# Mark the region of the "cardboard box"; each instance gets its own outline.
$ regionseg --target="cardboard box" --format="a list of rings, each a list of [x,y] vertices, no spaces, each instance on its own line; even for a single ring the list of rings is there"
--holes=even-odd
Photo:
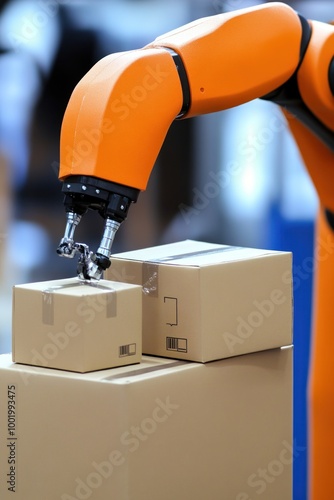
[[[13,292],[13,360],[20,363],[84,372],[131,364],[140,362],[142,351],[142,297],[141,288],[137,286],[103,280],[99,282],[83,282],[75,278],[14,286]]]
[[[108,499],[127,500],[253,500],[258,497],[268,500],[292,500],[292,465],[294,458],[306,452],[299,447],[293,452],[292,423],[292,348],[288,347],[203,364],[143,356],[143,364],[84,374],[13,364],[9,356],[0,356],[0,498],[22,500],[104,500]]]
[[[187,240],[182,242],[112,255],[112,264],[106,275],[106,279],[141,284],[143,289],[143,353],[204,362],[292,344],[292,253],[236,247]]]

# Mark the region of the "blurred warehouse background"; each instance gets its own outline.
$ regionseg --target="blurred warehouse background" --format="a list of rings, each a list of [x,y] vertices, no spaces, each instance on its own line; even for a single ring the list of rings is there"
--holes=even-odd
[[[55,250],[65,228],[65,216],[57,173],[59,161],[59,135],[63,113],[74,86],[96,61],[109,53],[139,48],[163,33],[198,18],[266,2],[237,0],[81,0],[11,0],[0,3],[0,227],[1,289],[0,352],[9,352],[11,348],[11,288],[14,284],[74,276],[76,263],[57,257]],[[222,243],[294,251],[295,302],[295,353],[294,440],[301,451],[294,461],[294,500],[305,500],[307,479],[306,392],[310,338],[313,256],[313,233],[317,202],[313,188],[279,109],[270,103],[258,100],[234,109],[173,123],[158,159],[146,192],[141,194],[136,207],[132,208],[115,241],[114,251],[117,252],[190,238]],[[334,19],[333,1],[285,1],[305,17],[323,21]],[[95,248],[101,237],[102,224],[98,227],[97,214],[90,214],[82,221],[77,237]]]

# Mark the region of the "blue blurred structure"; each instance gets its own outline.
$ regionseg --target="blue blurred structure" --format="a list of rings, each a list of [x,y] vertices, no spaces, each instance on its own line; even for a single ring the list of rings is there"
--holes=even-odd
[[[318,204],[316,194],[284,118],[279,109],[271,103],[257,100],[250,103],[212,116],[200,117],[197,122],[196,161],[196,174],[193,183],[193,206],[195,210],[185,217],[183,212],[176,217],[165,234],[165,241],[184,237],[228,244],[288,251],[293,253],[294,303],[294,443],[300,451],[294,461],[294,500],[307,500],[307,383],[311,334],[312,304],[314,223]],[[220,189],[209,189],[216,178],[220,178]]]
[[[240,165],[239,174],[232,181],[221,202],[233,221],[232,243],[293,252],[294,308],[294,396],[293,400],[294,418],[294,443],[302,452],[296,456],[293,465],[294,475],[293,500],[307,500],[307,390],[312,320],[312,306],[314,223],[318,204],[316,194],[283,117],[279,118],[275,106],[256,101],[238,109],[227,113],[224,128],[239,123],[239,127],[232,140],[228,138],[223,140],[224,156]],[[272,128],[268,127],[270,123],[275,124]]]
[[[313,278],[309,267],[304,264],[309,262],[312,255],[314,226],[312,221],[291,220],[284,218],[278,205],[272,206],[271,221],[272,232],[269,241],[270,247],[293,252],[294,284],[294,398],[293,406],[294,416],[294,443],[306,450],[294,460],[294,500],[305,500],[307,495],[307,389],[311,334],[312,304],[312,290]]]

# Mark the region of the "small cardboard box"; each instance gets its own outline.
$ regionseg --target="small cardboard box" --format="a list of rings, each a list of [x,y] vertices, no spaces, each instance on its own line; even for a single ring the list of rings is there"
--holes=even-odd
[[[107,279],[118,280],[142,285],[143,293],[143,353],[202,362],[278,347],[292,343],[292,306],[291,253],[236,247],[187,240],[181,242],[112,255],[112,264],[106,275]]]
[[[140,286],[102,280],[98,283],[81,281],[77,278],[66,279],[20,285],[13,287],[13,361],[33,365],[84,372],[109,368],[140,362],[142,351],[142,295]]]
[[[83,374],[14,364],[7,354],[0,357],[0,500],[94,500],[186,500],[252,500],[258,497],[268,500],[292,500],[292,465],[294,458],[305,452],[300,446],[294,453],[292,433],[292,347],[287,347],[204,364],[143,356],[142,364]]]

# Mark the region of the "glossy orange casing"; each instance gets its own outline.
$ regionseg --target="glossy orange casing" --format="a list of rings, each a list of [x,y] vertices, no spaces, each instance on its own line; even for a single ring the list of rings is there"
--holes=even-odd
[[[296,13],[287,4],[272,2],[262,5],[195,21],[160,37],[143,49],[111,55],[98,62],[79,83],[72,94],[64,117],[61,135],[60,179],[64,180],[71,175],[86,175],[144,190],[170,124],[181,111],[183,95],[179,76],[173,60],[166,48],[171,48],[181,57],[188,77],[191,99],[187,117],[224,110],[263,96],[284,84],[295,72],[300,63],[301,23]],[[332,478],[334,438],[333,426],[334,416],[333,355],[334,347],[334,236],[321,213],[319,217],[318,234],[314,260],[316,275],[314,333],[309,391],[310,404],[310,499],[315,500],[334,498],[334,484]],[[334,26],[311,21],[312,36],[297,76],[298,86],[304,102],[318,119],[330,130],[334,130],[334,98],[328,83],[328,66],[334,54]],[[290,127],[318,193],[321,208],[325,207],[334,212],[333,188],[334,184],[334,153],[291,115],[286,114]]]
[[[187,73],[191,92],[191,106],[187,117],[209,113],[233,107],[263,96],[286,82],[296,69],[299,63],[302,28],[297,14],[292,8],[284,4],[274,2],[267,4],[200,19],[157,38],[149,47],[165,46],[173,49],[181,56]]]
[[[294,72],[299,62],[301,25],[297,14],[285,4],[274,3],[201,19],[160,37],[143,49],[115,54],[106,57],[96,64],[79,83],[72,94],[64,116],[61,134],[60,180],[72,175],[86,175],[144,190],[170,125],[180,112],[183,101],[182,89],[178,73],[170,53],[164,48],[171,48],[181,57],[187,73],[191,96],[191,104],[186,117],[219,111],[262,96],[284,83]]]
[[[68,104],[63,120],[60,143],[60,169],[59,176],[62,180],[71,175],[80,175],[91,176],[142,190],[146,188],[147,181],[171,123],[182,108],[183,97],[178,74],[172,58],[165,49],[151,49],[125,52],[113,54],[102,59],[83,77],[74,90]]]
[[[319,119],[323,123],[334,132],[334,97],[329,85],[329,79],[328,74],[330,62],[334,56],[334,25],[314,21],[310,21],[312,32],[311,39],[301,65],[298,72],[298,86],[303,100],[307,106]]]

